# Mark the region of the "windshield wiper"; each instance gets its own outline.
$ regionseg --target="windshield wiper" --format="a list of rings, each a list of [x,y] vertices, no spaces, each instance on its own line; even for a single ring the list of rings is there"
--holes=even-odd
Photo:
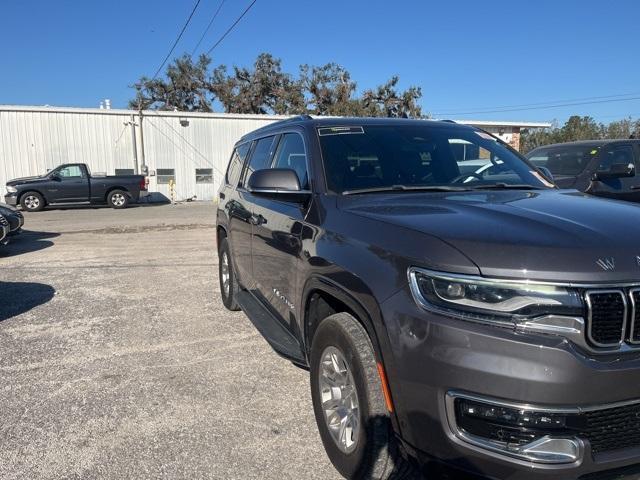
[[[514,184],[498,183],[493,184],[481,185],[470,187],[474,190],[507,190],[511,189],[518,190],[546,190],[546,187],[537,186],[526,184]]]
[[[424,186],[390,185],[392,186],[367,188],[347,190],[342,192],[343,195],[364,194],[368,193],[391,192],[413,192],[417,191],[434,192],[461,192],[470,191],[470,188],[464,187],[442,185],[438,186]]]

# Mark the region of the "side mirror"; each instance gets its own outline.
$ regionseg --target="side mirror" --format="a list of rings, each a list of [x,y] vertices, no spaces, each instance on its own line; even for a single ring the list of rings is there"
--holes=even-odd
[[[555,181],[552,173],[547,167],[543,166],[539,166],[538,169],[548,181],[555,184]]]
[[[608,170],[598,171],[594,173],[592,178],[594,181],[599,180],[631,177],[635,176],[635,167],[633,163],[615,163],[617,164],[612,164]]]
[[[252,173],[247,183],[247,190],[254,195],[272,197],[292,201],[304,201],[312,192],[301,189],[297,174],[293,169],[279,168],[273,169],[268,169],[258,170]]]
[[[59,174],[55,173],[50,176],[50,177],[51,180],[56,181],[61,181],[62,179]]]

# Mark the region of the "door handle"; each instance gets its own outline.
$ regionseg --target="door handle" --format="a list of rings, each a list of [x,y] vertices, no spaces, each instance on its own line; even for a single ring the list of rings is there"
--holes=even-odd
[[[630,187],[631,189],[632,190],[636,190],[640,189],[640,185],[634,185]]]
[[[251,215],[250,219],[249,220],[251,224],[255,226],[259,226],[267,223],[267,219],[260,214],[257,215]]]

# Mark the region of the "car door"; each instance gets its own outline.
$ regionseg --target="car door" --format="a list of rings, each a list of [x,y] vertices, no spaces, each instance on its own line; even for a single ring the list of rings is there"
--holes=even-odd
[[[90,193],[88,174],[83,166],[79,164],[70,164],[59,168],[52,176],[52,180],[49,190],[48,200],[53,203],[73,203],[88,202]]]
[[[305,205],[271,197],[253,196],[253,223],[252,254],[256,293],[294,335],[298,336],[299,332],[295,318],[296,305],[297,267],[301,252],[301,234],[306,211]],[[281,134],[271,167],[276,168],[289,168],[296,171],[302,189],[308,189],[307,155],[302,134],[295,132]]]
[[[612,143],[601,148],[598,157],[598,162],[597,171],[605,171],[610,169],[612,165],[621,163],[627,165],[633,163],[636,169],[636,174],[631,177],[604,179],[594,182],[590,193],[600,196],[622,200],[640,202],[640,177],[637,170],[638,166],[634,158],[635,156],[633,146],[629,143]]]
[[[253,214],[255,197],[245,187],[247,181],[253,171],[269,167],[273,153],[276,136],[268,136],[255,141],[252,147],[237,189],[237,194],[229,208],[228,213],[230,221],[230,232],[232,253],[240,281],[245,288],[253,290],[255,285],[252,260],[252,239],[254,218]]]

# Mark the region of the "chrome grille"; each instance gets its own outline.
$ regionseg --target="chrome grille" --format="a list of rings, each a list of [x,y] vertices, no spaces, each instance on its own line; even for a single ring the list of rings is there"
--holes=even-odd
[[[629,294],[631,300],[631,304],[630,335],[629,341],[632,343],[640,343],[640,289],[632,289]]]
[[[608,347],[617,346],[624,341],[627,312],[627,302],[625,294],[622,290],[593,290],[585,292],[585,296],[588,312],[587,319],[588,323],[587,330],[588,339],[596,346],[601,347]]]

